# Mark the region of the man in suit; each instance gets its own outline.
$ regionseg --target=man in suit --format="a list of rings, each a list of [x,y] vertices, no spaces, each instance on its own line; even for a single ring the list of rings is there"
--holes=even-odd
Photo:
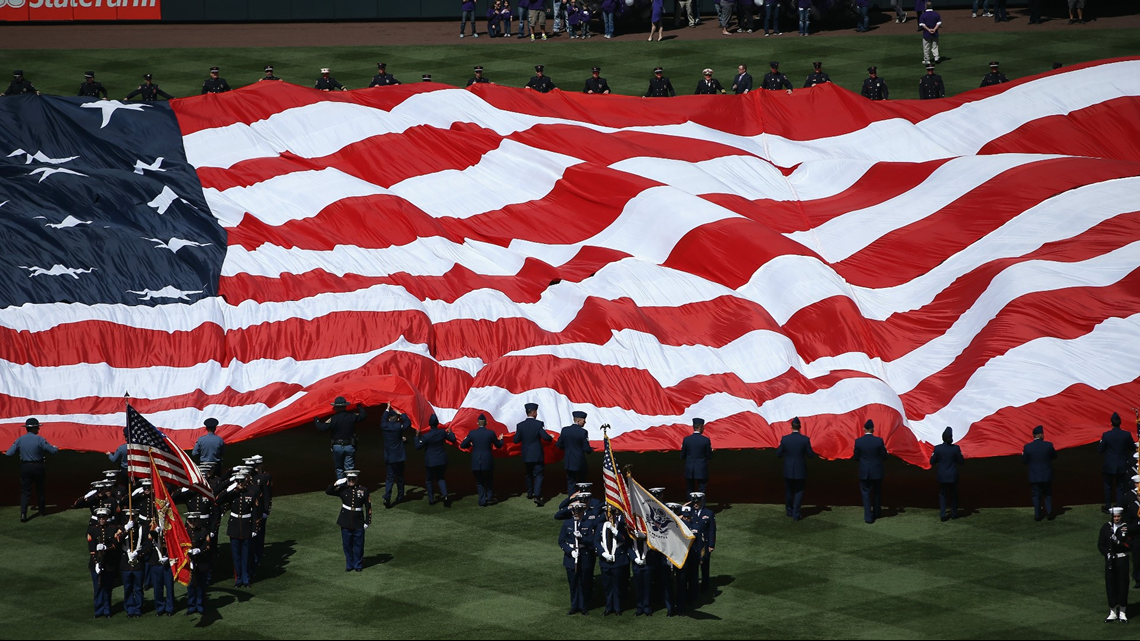
[[[570,590],[571,606],[566,615],[572,615],[580,612],[584,615],[589,615],[585,592],[585,570],[584,565],[588,547],[592,547],[594,532],[583,520],[586,505],[576,502],[570,505],[572,518],[563,521],[559,538],[559,545],[564,553],[563,565],[566,570]]]
[[[567,495],[573,493],[574,488],[577,483],[586,479],[588,472],[587,454],[594,452],[589,442],[589,436],[584,427],[587,415],[584,411],[574,411],[572,415],[574,423],[563,428],[559,439],[556,445],[565,452],[564,463],[567,479]]]
[[[440,495],[444,502],[445,506],[450,507],[450,501],[445,479],[447,460],[446,441],[456,445],[457,440],[450,428],[443,430],[439,428],[439,421],[434,412],[429,418],[427,431],[417,434],[415,445],[417,449],[425,450],[424,458],[426,470],[426,488],[429,505],[434,505],[435,499],[433,491],[433,485],[438,484]]]
[[[1052,521],[1055,517],[1053,512],[1052,497],[1053,466],[1052,462],[1057,456],[1056,450],[1051,442],[1044,440],[1043,431],[1043,426],[1039,425],[1032,429],[1033,440],[1023,447],[1022,461],[1028,468],[1029,482],[1031,486],[1035,520],[1040,521],[1046,518]]]
[[[785,483],[786,515],[796,521],[802,520],[801,509],[806,476],[806,458],[813,458],[817,456],[812,449],[809,437],[801,434],[801,420],[796,416],[791,422],[791,433],[783,436],[776,452],[777,458],[783,459],[783,475]]]
[[[492,453],[492,448],[497,449],[502,448],[504,444],[501,436],[497,435],[486,427],[487,420],[484,414],[479,414],[477,428],[469,432],[467,436],[459,446],[464,449],[471,449],[471,467],[476,480],[478,501],[479,507],[485,507],[494,501],[493,481],[494,459]]]
[[[536,403],[526,403],[524,407],[527,418],[516,425],[516,431],[513,437],[513,442],[521,444],[521,456],[526,472],[527,499],[533,499],[537,507],[542,507],[544,503],[542,499],[542,487],[545,463],[545,456],[543,442],[552,442],[552,436],[545,430],[544,423],[536,419],[538,406]]]
[[[1115,411],[1110,418],[1112,429],[1103,433],[1097,450],[1103,455],[1104,506],[1102,511],[1107,513],[1112,504],[1122,504],[1127,494],[1126,481],[1131,474],[1131,464],[1135,448],[1135,444],[1130,434],[1121,429],[1121,417]]]
[[[679,457],[684,461],[687,492],[691,493],[695,491],[705,492],[709,477],[708,464],[712,454],[711,440],[703,434],[705,421],[701,418],[692,419],[693,433],[683,439]]]
[[[734,77],[732,88],[734,93],[738,95],[748,93],[752,88],[752,76],[747,73],[747,65],[742,64],[738,66],[738,74]]]
[[[854,446],[853,457],[859,464],[859,479],[865,514],[865,522],[871,524],[881,516],[881,489],[884,472],[884,465],[887,455],[883,439],[874,435],[874,425],[872,420],[868,419],[864,426],[864,435],[855,440]]]
[[[937,478],[940,488],[939,497],[941,522],[958,518],[958,493],[959,467],[964,461],[960,446],[954,445],[952,427],[947,427],[944,431],[942,437],[943,443],[935,446],[930,461],[930,465],[935,468]],[[947,503],[950,507],[950,513],[947,515]]]
[[[397,412],[390,404],[386,417],[381,426],[384,441],[385,461],[387,473],[383,501],[386,508],[390,508],[394,504],[390,501],[393,484],[398,488],[395,503],[403,502],[405,489],[405,471],[406,455],[404,430],[411,428],[410,418],[405,414]]]

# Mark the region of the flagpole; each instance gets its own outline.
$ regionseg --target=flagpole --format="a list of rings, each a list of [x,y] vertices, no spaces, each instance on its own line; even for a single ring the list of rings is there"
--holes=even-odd
[[[133,515],[133,489],[131,486],[130,458],[129,435],[129,403],[129,392],[125,392],[124,396],[125,408],[125,412],[127,416],[126,426],[128,437],[128,449],[126,453],[128,465],[127,467],[128,473],[128,511]],[[128,548],[133,548],[132,536],[133,527],[128,532]]]

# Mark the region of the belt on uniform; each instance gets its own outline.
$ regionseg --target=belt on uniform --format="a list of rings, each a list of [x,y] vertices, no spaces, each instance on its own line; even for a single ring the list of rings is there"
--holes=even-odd
[[[232,512],[230,512],[230,516],[236,518],[241,518],[243,519],[252,517],[252,513],[246,514],[240,514]]]
[[[38,459],[40,460],[35,460],[31,461],[21,460],[20,462],[23,464],[42,464],[46,461],[43,459]]]
[[[353,439],[336,439],[331,442],[335,445],[352,445]]]
[[[1128,553],[1118,553],[1114,554],[1109,554],[1110,558],[1126,558],[1129,556]]]
[[[358,507],[354,508],[349,506],[342,503],[342,509],[350,511],[359,512],[363,511],[363,507]]]

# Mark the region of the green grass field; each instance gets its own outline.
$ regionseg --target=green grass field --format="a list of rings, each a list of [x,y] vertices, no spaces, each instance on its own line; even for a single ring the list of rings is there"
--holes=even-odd
[[[266,63],[275,65],[276,75],[296,84],[311,86],[322,66],[332,67],[334,76],[351,89],[367,86],[378,60],[387,62],[388,70],[404,82],[418,81],[422,73],[431,73],[435,81],[464,86],[475,63],[485,65],[487,77],[500,84],[522,86],[533,73],[533,64],[542,63],[559,88],[579,92],[593,65],[599,65],[616,93],[639,95],[645,91],[653,66],[663,65],[680,94],[692,93],[704,67],[711,66],[722,81],[730,80],[738,63],[746,62],[758,82],[770,60],[777,60],[796,87],[801,86],[815,60],[822,61],[836,84],[858,92],[868,65],[876,65],[891,89],[891,98],[917,98],[917,81],[923,73],[918,35],[894,36],[796,38],[790,33],[780,38],[742,37],[724,41],[704,40],[671,40],[658,43],[593,40],[587,42],[566,40],[532,43],[513,40],[475,45],[256,49],[235,47],[222,49],[116,50],[83,49],[28,51],[0,50],[0,69],[21,68],[42,92],[74,96],[85,70],[93,69],[115,99],[124,97],[148,71],[165,90],[177,96],[197,95],[210,66],[218,65],[233,88],[256,81]],[[1012,78],[1048,71],[1055,60],[1066,64],[1140,54],[1140,31],[1125,29],[1063,32],[1008,32],[998,38],[990,34],[948,34],[943,37],[942,52],[949,60],[939,67],[949,95],[977,87],[991,59],[1001,60],[1003,72]]]

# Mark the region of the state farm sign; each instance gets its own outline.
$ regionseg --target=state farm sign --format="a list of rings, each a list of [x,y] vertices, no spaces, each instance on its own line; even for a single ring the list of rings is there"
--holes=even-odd
[[[0,21],[72,21],[160,20],[161,16],[161,0],[0,0]]]

